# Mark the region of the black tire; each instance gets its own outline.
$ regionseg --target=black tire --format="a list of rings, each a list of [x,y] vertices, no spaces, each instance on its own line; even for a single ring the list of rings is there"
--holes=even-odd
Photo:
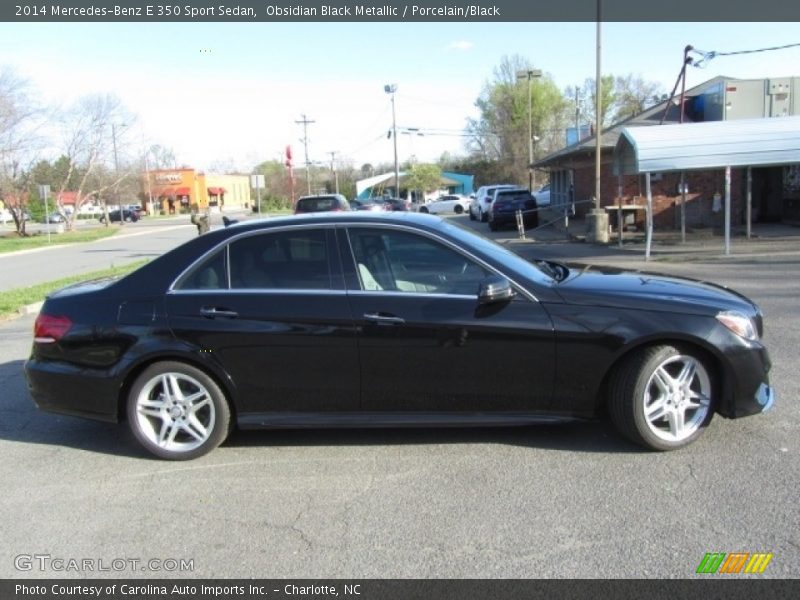
[[[171,460],[188,460],[204,455],[221,444],[227,437],[232,427],[230,408],[225,395],[213,379],[200,369],[185,363],[174,361],[166,361],[150,365],[139,376],[130,390],[127,401],[127,415],[130,428],[137,441],[147,450],[158,457]],[[164,386],[167,381],[171,389],[165,393]]]
[[[463,207],[461,205],[457,204],[456,204],[454,208],[454,210],[455,214],[459,215],[463,213],[464,211]]]
[[[710,360],[696,350],[667,345],[658,345],[638,350],[621,364],[609,380],[609,410],[612,421],[620,433],[632,441],[651,450],[665,451],[681,448],[690,444],[700,436],[713,417],[715,395],[717,391],[716,381]]]
[[[428,207],[422,206],[419,208],[419,212],[422,213],[426,214],[429,213]]]
[[[473,210],[469,210],[469,219],[472,221],[476,221],[476,218],[472,211]]]
[[[491,219],[489,221],[488,219],[488,224],[491,231],[498,231],[499,227],[497,222],[495,220]]]
[[[480,213],[480,221],[483,222],[487,222],[488,218],[487,214],[485,213],[481,210]]]

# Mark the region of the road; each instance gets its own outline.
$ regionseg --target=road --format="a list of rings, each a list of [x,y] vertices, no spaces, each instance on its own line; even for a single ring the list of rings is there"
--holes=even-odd
[[[665,271],[729,284],[760,303],[766,314],[766,336],[774,363],[771,379],[779,394],[775,408],[766,414],[737,421],[714,420],[705,435],[689,449],[670,453],[647,453],[621,439],[607,422],[507,429],[238,432],[211,454],[189,463],[165,463],[144,455],[125,428],[37,412],[29,399],[21,370],[31,342],[31,316],[0,324],[0,480],[4,482],[0,510],[6,517],[0,543],[0,577],[153,576],[138,568],[109,573],[66,573],[15,568],[15,556],[40,553],[67,559],[191,559],[195,566],[190,573],[158,572],[156,576],[225,577],[404,578],[691,577],[706,552],[772,552],[774,556],[763,577],[800,577],[800,509],[796,497],[800,476],[800,380],[796,355],[800,334],[800,258],[737,258],[651,265]],[[525,254],[568,256],[573,245],[511,244]]]
[[[52,235],[52,246],[12,253],[0,253],[0,292],[58,279],[72,275],[99,270],[157,256],[176,245],[197,235],[197,229],[189,221],[189,217],[183,215],[175,218],[153,220],[143,219],[137,223],[125,224],[120,232],[111,237],[84,244],[58,244],[58,235]]]

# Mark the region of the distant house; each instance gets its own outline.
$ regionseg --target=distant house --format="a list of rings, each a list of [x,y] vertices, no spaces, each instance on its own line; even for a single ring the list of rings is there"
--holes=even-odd
[[[724,77],[716,77],[686,91],[683,107],[679,107],[679,98],[662,102],[652,108],[603,130],[601,136],[601,206],[642,204],[645,193],[644,177],[640,176],[616,176],[613,171],[613,154],[623,128],[646,127],[680,123],[680,109],[685,123],[764,118],[768,119],[800,114],[800,77],[772,79],[740,80]],[[566,206],[572,202],[592,199],[595,193],[595,160],[596,136],[592,135],[545,157],[533,163],[533,168],[549,170],[552,207]],[[783,221],[800,222],[800,165],[789,163],[753,168],[751,188],[754,221]],[[715,227],[721,225],[723,217],[718,196],[724,192],[724,171],[717,169],[687,171],[685,179],[687,189],[686,224],[690,227]],[[655,228],[674,228],[679,226],[680,175],[677,171],[652,174],[653,215]],[[743,224],[745,212],[746,168],[737,168],[732,171],[731,197],[733,224]],[[589,202],[575,205],[576,213],[583,214],[591,208]]]

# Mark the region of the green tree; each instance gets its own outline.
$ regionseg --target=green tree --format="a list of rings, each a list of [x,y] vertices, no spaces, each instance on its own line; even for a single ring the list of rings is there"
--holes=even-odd
[[[414,190],[422,193],[431,192],[437,190],[441,185],[442,170],[438,165],[433,164],[419,163],[411,166],[406,172],[405,178],[402,182],[409,191]]]
[[[468,121],[467,130],[469,137],[467,145],[472,156],[498,163],[499,180],[522,184],[528,182],[529,151],[529,116],[534,140],[534,158],[547,153],[562,145],[563,125],[566,103],[562,94],[548,74],[530,80],[518,77],[518,73],[532,70],[532,64],[521,56],[516,55],[503,58],[499,66],[495,68],[492,81],[486,84],[475,104],[479,111],[479,116]]]

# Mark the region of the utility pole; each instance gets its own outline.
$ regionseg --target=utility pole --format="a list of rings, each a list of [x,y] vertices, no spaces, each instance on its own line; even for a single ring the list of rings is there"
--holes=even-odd
[[[397,147],[397,132],[395,106],[395,96],[397,89],[397,84],[386,84],[384,87],[384,92],[391,95],[392,113],[392,133],[394,148],[394,163],[395,185],[395,197],[400,198],[399,167]]]
[[[331,169],[334,176],[335,186],[335,193],[339,193],[338,173],[336,168],[335,157],[337,153],[336,151],[331,151],[327,153],[331,155]]]
[[[309,196],[311,193],[310,162],[308,152],[308,143],[307,126],[316,122],[314,120],[309,120],[305,114],[301,114],[302,120],[296,120],[295,123],[303,125],[304,134],[302,139],[300,141],[304,144],[306,174],[307,178],[307,189]]]

